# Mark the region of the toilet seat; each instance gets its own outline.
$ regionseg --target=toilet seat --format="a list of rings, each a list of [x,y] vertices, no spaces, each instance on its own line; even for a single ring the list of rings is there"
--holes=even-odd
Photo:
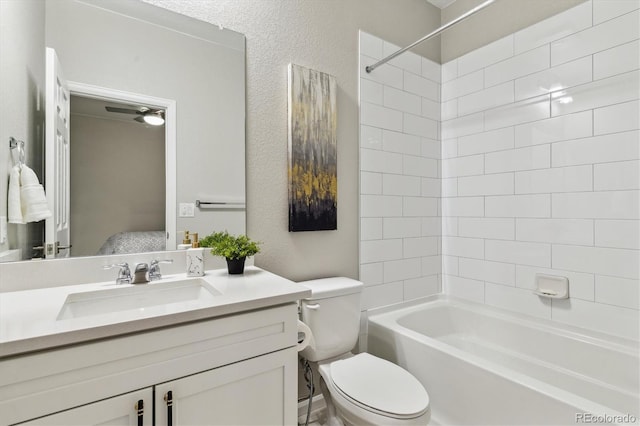
[[[366,353],[362,353],[352,357],[332,362],[330,370],[331,380],[338,392],[346,399],[352,403],[368,411],[387,417],[399,419],[409,419],[421,416],[429,409],[429,396],[420,382],[408,372],[395,364]]]

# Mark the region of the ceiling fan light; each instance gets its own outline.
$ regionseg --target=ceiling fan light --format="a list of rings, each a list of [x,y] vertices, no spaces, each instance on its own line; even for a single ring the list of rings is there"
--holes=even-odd
[[[157,113],[148,113],[144,114],[143,118],[146,123],[151,125],[158,126],[164,124],[165,121],[160,112]]]

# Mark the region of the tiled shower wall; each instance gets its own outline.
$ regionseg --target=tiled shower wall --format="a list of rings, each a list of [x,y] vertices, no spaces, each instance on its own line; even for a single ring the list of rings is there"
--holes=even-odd
[[[442,65],[442,220],[443,288],[446,293],[530,315],[628,337],[638,338],[639,280],[639,104],[639,1],[592,0]],[[552,301],[532,294],[536,272],[569,277],[571,299]]]
[[[399,48],[376,37],[360,32],[360,132],[360,211],[361,215],[360,278],[365,284],[363,295],[363,310],[441,292],[440,219],[439,214],[440,190],[439,167],[440,149],[439,134],[441,65],[411,53],[402,55],[369,74],[363,69]]]

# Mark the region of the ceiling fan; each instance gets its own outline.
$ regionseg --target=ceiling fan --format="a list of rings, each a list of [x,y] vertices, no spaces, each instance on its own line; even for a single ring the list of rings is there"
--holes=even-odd
[[[134,120],[141,123],[145,123],[158,126],[164,124],[164,110],[158,109],[152,109],[144,106],[137,109],[121,108],[117,107],[105,106],[105,109],[109,112],[127,114],[132,114],[137,115]]]

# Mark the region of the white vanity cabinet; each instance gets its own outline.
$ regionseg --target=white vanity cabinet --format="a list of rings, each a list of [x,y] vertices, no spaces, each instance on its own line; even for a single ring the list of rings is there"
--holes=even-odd
[[[23,355],[0,359],[0,424],[59,425],[83,425],[106,424],[129,425],[168,425],[295,424],[297,407],[297,331],[296,326],[297,306],[294,302],[282,305],[198,321]],[[143,399],[144,411],[142,419],[137,416],[136,404]],[[171,418],[165,395],[172,395]]]

